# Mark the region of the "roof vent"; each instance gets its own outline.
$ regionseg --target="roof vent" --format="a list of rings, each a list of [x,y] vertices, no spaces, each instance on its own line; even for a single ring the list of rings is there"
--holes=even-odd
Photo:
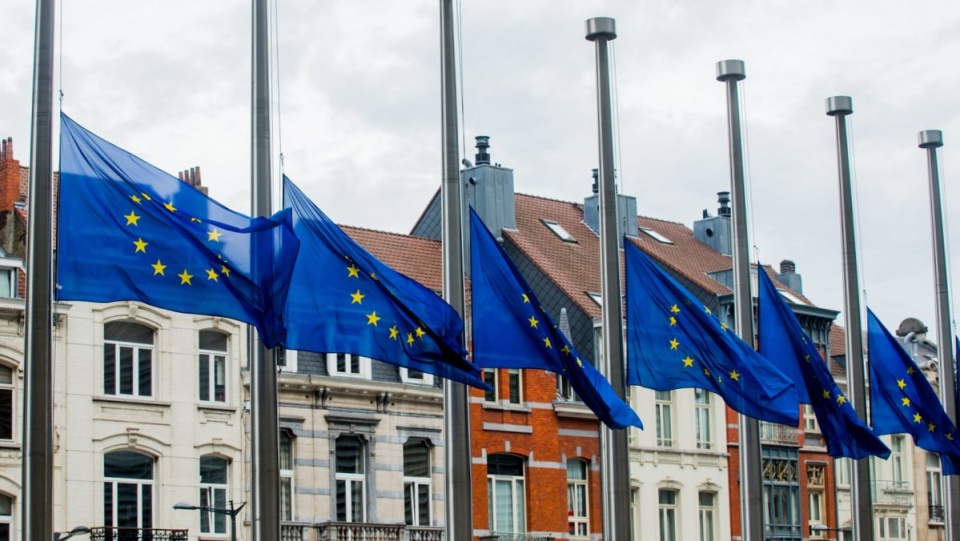
[[[592,171],[592,177],[593,181],[592,188],[592,194],[598,194],[599,190],[599,169],[595,168]]]
[[[475,165],[491,165],[491,158],[488,152],[489,146],[489,136],[475,136],[477,152],[475,155]]]
[[[718,212],[718,216],[731,217],[731,209],[729,205],[730,201],[730,192],[726,191],[721,191],[723,192],[718,192],[718,201],[720,205]]]
[[[795,273],[796,271],[796,265],[794,261],[788,260],[782,260],[780,264],[780,274]]]

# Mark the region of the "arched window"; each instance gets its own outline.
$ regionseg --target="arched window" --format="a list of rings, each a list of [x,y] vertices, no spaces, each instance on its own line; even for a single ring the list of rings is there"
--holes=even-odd
[[[336,441],[336,520],[343,522],[363,522],[365,518],[366,485],[365,480],[365,444],[358,436],[340,436]]]
[[[430,500],[431,496],[430,469],[430,448],[424,440],[411,439],[406,442],[403,449],[404,467],[404,479],[405,521],[407,525],[424,526],[430,526]]]
[[[524,461],[521,457],[503,454],[493,454],[488,456],[487,462],[488,472],[488,509],[490,520],[489,528],[492,533],[520,533],[526,531],[525,520]]]
[[[226,403],[227,375],[227,335],[216,331],[199,331],[199,401]]]
[[[227,504],[228,482],[228,460],[217,456],[208,455],[200,457],[200,507],[214,508],[224,510],[228,509]],[[200,533],[221,534],[227,534],[227,515],[223,513],[201,512]]]
[[[0,364],[0,440],[13,440],[14,437],[15,401],[14,393],[15,389],[14,385],[15,381],[14,377],[15,373],[14,369],[8,366]]]
[[[104,363],[103,367],[104,393],[108,395],[146,397],[152,396],[152,373],[154,338],[154,330],[134,322],[109,322],[104,325]]]
[[[154,482],[154,461],[151,457],[130,451],[115,451],[104,455],[104,524],[108,527],[152,529],[153,525],[152,505],[153,501],[152,491]]]
[[[589,538],[589,518],[588,477],[589,467],[587,461],[580,459],[572,459],[567,461],[567,484],[568,506],[568,532],[571,538]]]
[[[6,495],[0,494],[0,541],[10,541],[13,521],[13,502],[12,498]]]
[[[280,461],[280,490],[281,520],[287,521],[291,521],[293,515],[294,473],[293,469],[294,461],[294,440],[292,435],[286,430],[281,430],[279,435]]]

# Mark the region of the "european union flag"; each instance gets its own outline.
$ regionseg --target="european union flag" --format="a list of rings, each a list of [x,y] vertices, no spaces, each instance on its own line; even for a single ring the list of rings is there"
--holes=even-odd
[[[619,429],[629,426],[643,427],[639,417],[619,396],[607,380],[587,361],[581,357],[543,308],[522,276],[493,237],[477,214],[471,208],[471,270],[474,356],[478,365],[487,368],[531,368],[545,370],[564,375],[583,402],[609,427]]]
[[[289,211],[279,213],[270,218],[252,218],[229,210],[191,186],[89,132],[68,117],[61,114],[61,172],[59,198],[57,299],[102,302],[132,300],[179,312],[220,316],[240,320],[256,326],[267,346],[277,345],[283,338],[283,326],[280,317],[287,292],[290,272],[300,244],[294,236]]]
[[[947,475],[960,475],[960,435],[944,410],[937,395],[922,372],[898,342],[881,323],[872,311],[868,309],[868,342],[872,424],[877,434],[910,433],[918,447],[941,454],[943,473]]]
[[[364,356],[483,388],[490,388],[482,380],[479,369],[466,358],[466,351],[462,344],[463,323],[456,311],[439,296],[412,279],[395,271],[377,259],[349,237],[306,197],[292,181],[284,177],[284,201],[292,210],[295,233],[302,243],[293,273],[285,316],[288,348],[323,353],[346,353]]]
[[[626,266],[626,318],[628,383],[662,391],[684,388],[701,388],[719,394],[729,406],[739,413],[765,421],[794,426],[799,425],[799,407],[795,384],[711,314],[710,310],[654,264],[647,256],[628,239],[624,239]]]
[[[759,285],[759,322],[758,337],[760,354],[796,383],[799,401],[812,406],[831,456],[858,459],[872,454],[886,459],[891,451],[857,415],[854,409],[833,379],[820,353],[803,330],[798,320],[762,267],[758,265]]]

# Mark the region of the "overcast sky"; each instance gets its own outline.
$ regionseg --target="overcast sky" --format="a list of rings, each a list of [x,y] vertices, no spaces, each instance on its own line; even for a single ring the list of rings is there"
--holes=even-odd
[[[843,294],[835,120],[824,113],[827,96],[852,95],[855,113],[849,119],[858,208],[860,265],[867,303],[893,331],[905,317],[918,317],[936,332],[926,152],[917,147],[917,131],[940,128],[944,132],[943,175],[947,216],[959,209],[960,145],[960,3],[953,1],[710,1],[462,0],[463,131],[470,160],[474,135],[490,135],[493,161],[514,169],[518,192],[577,202],[591,192],[590,172],[598,163],[594,45],[585,40],[584,20],[597,16],[615,17],[619,36],[613,43],[618,110],[618,169],[621,192],[637,197],[640,214],[692,225],[705,208],[716,213],[716,192],[730,189],[725,86],[714,79],[716,62],[732,58],[745,60],[748,78],[742,84],[747,136],[750,240],[765,265],[793,259],[804,280],[804,293],[820,306],[842,310]],[[441,182],[439,4],[436,0],[278,0],[274,142],[285,158],[285,172],[339,224],[407,233]],[[198,165],[213,196],[235,210],[250,212],[250,5],[239,0],[70,0],[59,2],[57,86],[64,91],[63,110],[88,129],[172,173]],[[16,156],[28,166],[35,15],[33,0],[8,0],[0,20],[0,137],[13,137]],[[960,257],[959,219],[947,224],[951,254]]]

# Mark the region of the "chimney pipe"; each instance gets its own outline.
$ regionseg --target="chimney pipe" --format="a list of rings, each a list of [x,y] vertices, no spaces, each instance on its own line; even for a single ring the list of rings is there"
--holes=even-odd
[[[730,192],[726,191],[718,192],[718,201],[720,205],[718,212],[718,216],[731,217],[731,209],[729,205],[730,201]]]
[[[599,169],[595,168],[592,171],[592,177],[593,181],[592,188],[592,193],[597,195],[599,190],[598,185]]]
[[[489,144],[489,136],[475,136],[477,152],[475,155],[475,163],[477,166],[485,164],[490,166],[491,158],[488,152]]]
[[[796,266],[794,261],[788,260],[782,260],[780,264],[780,274],[796,273]]]

